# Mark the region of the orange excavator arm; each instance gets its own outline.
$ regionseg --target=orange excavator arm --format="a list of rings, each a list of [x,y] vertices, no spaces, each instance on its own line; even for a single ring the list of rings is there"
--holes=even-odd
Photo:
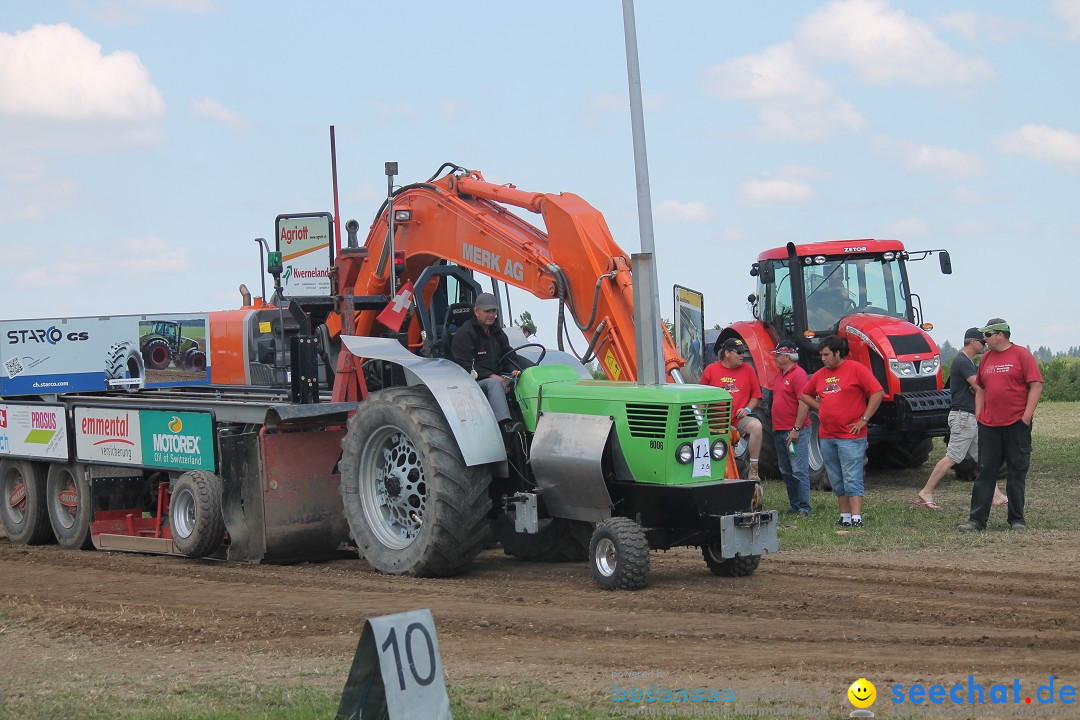
[[[443,259],[489,276],[543,298],[559,298],[570,317],[589,343],[589,352],[598,358],[608,377],[616,381],[637,379],[631,258],[616,244],[601,213],[575,194],[526,193],[511,185],[495,185],[484,180],[481,173],[452,166],[454,172],[425,182],[403,187],[393,197],[395,220],[394,254],[404,258],[404,269],[398,280],[415,279],[423,269]],[[388,233],[388,208],[384,205],[372,225],[366,241],[367,257],[338,281],[351,287],[354,296],[392,295]],[[352,318],[342,317],[329,322],[332,335],[342,331],[365,336],[378,332],[375,310],[360,310]],[[663,334],[665,371],[668,376],[685,364],[665,328]],[[541,215],[546,231],[531,225],[503,206],[517,207]],[[410,345],[419,345],[419,328],[414,320],[409,329]]]

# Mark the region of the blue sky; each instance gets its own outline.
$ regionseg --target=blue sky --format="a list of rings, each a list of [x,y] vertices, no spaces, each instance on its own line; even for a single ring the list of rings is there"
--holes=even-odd
[[[366,229],[385,192],[384,161],[399,161],[401,183],[424,180],[446,160],[481,171],[490,180],[532,191],[577,193],[604,213],[616,239],[630,253],[639,249],[621,1],[413,3],[405,13],[392,3],[327,1],[306,3],[207,0],[44,0],[32,3],[4,2],[0,22],[0,254],[4,264],[0,319],[226,309],[239,305],[238,284],[259,288],[257,236],[271,237],[276,214],[332,210],[328,126],[336,125],[342,218],[357,218]],[[901,239],[910,249],[948,248],[955,274],[942,277],[933,261],[913,265],[913,281],[936,339],[958,345],[965,328],[1002,315],[1013,325],[1015,342],[1063,350],[1080,342],[1069,259],[1080,238],[1080,0],[895,2],[876,0],[747,3],[636,0],[636,10],[662,306],[669,317],[673,283],[704,291],[706,323],[723,324],[748,316],[749,266],[761,250],[786,243],[876,237]],[[554,340],[554,307],[516,294],[513,310],[531,310],[546,341]]]

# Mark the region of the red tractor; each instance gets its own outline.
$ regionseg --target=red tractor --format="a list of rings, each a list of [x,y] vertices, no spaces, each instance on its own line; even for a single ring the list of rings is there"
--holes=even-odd
[[[821,338],[835,333],[848,341],[850,360],[867,366],[885,389],[882,404],[870,422],[868,460],[877,467],[917,467],[925,462],[932,448],[932,438],[945,435],[951,396],[942,383],[940,350],[927,332],[933,326],[924,322],[920,298],[910,290],[906,264],[938,253],[942,273],[951,274],[951,261],[946,250],[908,252],[900,241],[865,239],[822,242],[771,249],[761,253],[749,272],[759,282],[755,293],[748,296],[754,319],[732,324],[719,333],[716,343],[735,336],[745,341],[762,385],[764,400],[756,414],[770,438],[769,400],[777,369],[770,351],[780,339],[793,339],[800,348],[800,364],[811,374],[822,366],[817,353]],[[816,414],[812,414],[811,481],[814,488],[828,488],[818,441]],[[780,477],[772,442],[763,442],[759,468],[764,477]]]

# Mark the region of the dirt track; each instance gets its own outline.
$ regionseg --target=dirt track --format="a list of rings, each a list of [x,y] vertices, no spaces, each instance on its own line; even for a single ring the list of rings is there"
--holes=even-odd
[[[1077,611],[1080,541],[1063,535],[1035,533],[963,555],[876,553],[828,556],[793,551],[766,558],[753,578],[724,579],[711,576],[699,555],[687,549],[654,555],[650,587],[638,593],[605,593],[595,588],[586,565],[529,565],[506,558],[497,550],[485,551],[470,574],[447,581],[378,576],[361,559],[292,566],[253,566],[104,552],[69,553],[54,546],[19,548],[0,537],[0,649],[11,661],[0,680],[0,693],[33,693],[52,657],[77,656],[82,679],[160,676],[183,682],[234,676],[256,681],[321,683],[341,687],[365,617],[424,607],[434,612],[448,683],[541,682],[574,697],[610,698],[613,673],[662,671],[661,684],[782,690],[786,686],[826,688],[833,711],[849,711],[843,692],[860,675],[882,685],[965,681],[969,672],[982,682],[1046,683],[1050,675],[1080,686],[1080,620]]]

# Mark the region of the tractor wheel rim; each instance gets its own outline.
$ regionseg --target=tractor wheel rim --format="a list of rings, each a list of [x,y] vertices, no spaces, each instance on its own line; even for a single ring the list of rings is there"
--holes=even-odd
[[[193,493],[189,489],[185,488],[178,493],[172,496],[170,503],[172,510],[172,527],[173,535],[184,539],[189,538],[193,533],[196,521],[196,505]]]
[[[53,505],[54,511],[53,515],[56,521],[65,529],[71,529],[75,524],[75,518],[78,511],[78,506],[72,506],[63,502],[61,498],[68,493],[72,493],[78,500],[78,489],[74,479],[69,472],[64,472],[65,478],[58,491],[50,500]]]
[[[426,476],[419,452],[410,437],[397,427],[385,426],[372,434],[361,453],[359,487],[366,521],[381,544],[394,549],[402,549],[410,545],[420,533],[423,525],[428,497]]]
[[[605,577],[611,577],[615,573],[617,566],[617,551],[614,543],[608,538],[601,538],[596,545],[594,553],[594,563],[598,571]]]
[[[0,496],[6,499],[11,516],[18,524],[24,520],[27,500],[27,490],[24,478],[19,470],[14,470],[3,478],[3,482],[0,488]]]

